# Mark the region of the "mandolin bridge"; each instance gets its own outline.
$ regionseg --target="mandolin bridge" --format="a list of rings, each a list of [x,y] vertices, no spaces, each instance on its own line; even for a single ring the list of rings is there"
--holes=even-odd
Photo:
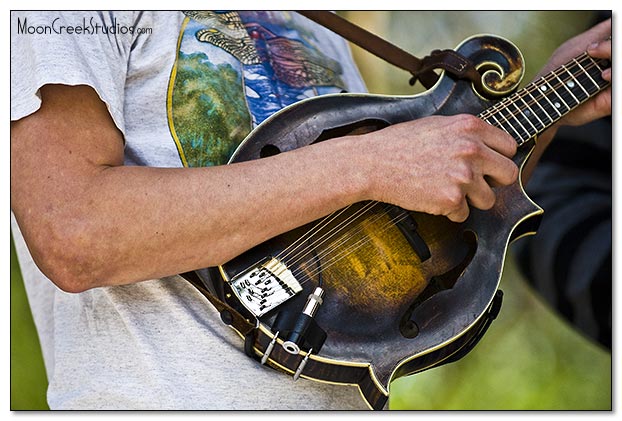
[[[253,314],[257,317],[260,317],[302,291],[302,287],[291,272],[284,263],[273,257],[271,257],[243,272],[235,276],[230,282],[233,291],[241,303]]]

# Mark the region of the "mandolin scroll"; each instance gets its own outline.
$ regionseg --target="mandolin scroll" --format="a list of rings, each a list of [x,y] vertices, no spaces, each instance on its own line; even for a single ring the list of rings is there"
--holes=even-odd
[[[474,91],[484,99],[497,99],[511,93],[517,89],[524,76],[524,58],[519,49],[511,42],[501,37],[485,35],[469,38],[460,47],[460,53],[469,58],[481,75],[481,85],[472,84]]]

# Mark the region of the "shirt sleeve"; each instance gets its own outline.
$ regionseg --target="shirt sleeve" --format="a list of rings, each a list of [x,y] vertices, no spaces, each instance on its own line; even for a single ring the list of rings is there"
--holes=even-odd
[[[130,51],[135,35],[131,29],[135,16],[132,12],[124,12],[120,13],[87,11],[77,12],[15,12],[11,13],[11,121],[18,120],[37,111],[41,105],[40,88],[46,84],[85,85],[91,86],[106,105],[113,120],[122,133],[126,133],[123,114],[124,100],[124,89]]]
[[[545,213],[535,236],[521,238],[513,246],[519,266],[527,280],[544,299],[579,330],[610,350],[612,345],[612,118],[603,118],[584,126],[560,128],[555,139],[545,151],[526,188],[530,197],[544,209]]]

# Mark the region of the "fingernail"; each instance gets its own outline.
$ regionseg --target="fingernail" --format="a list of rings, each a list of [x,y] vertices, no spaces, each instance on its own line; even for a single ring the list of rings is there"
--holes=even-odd
[[[589,44],[588,50],[592,50],[597,48],[600,43],[599,42],[595,42],[590,45]]]

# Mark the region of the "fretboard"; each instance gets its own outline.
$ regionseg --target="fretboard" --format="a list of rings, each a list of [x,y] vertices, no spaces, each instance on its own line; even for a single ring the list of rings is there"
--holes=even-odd
[[[549,127],[569,112],[609,86],[609,82],[602,79],[601,74],[604,69],[609,66],[609,62],[605,60],[597,60],[584,53],[558,68],[547,75],[533,82],[479,114],[480,118],[492,125],[502,129],[515,138],[520,146]]]

